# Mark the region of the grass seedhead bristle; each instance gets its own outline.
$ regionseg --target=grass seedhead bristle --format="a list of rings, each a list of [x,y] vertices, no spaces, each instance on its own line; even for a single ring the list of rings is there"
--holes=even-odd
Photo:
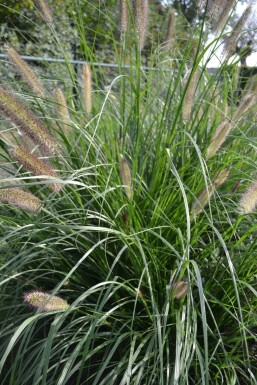
[[[0,86],[0,111],[8,118],[25,134],[29,136],[34,143],[39,145],[42,150],[48,154],[52,154],[58,149],[58,145],[53,137],[50,133],[44,126],[38,118],[34,115],[17,99],[9,92]]]
[[[125,33],[127,32],[129,19],[129,10],[127,2],[127,0],[119,0],[119,26],[121,37],[122,38],[123,38]]]
[[[92,111],[93,104],[92,97],[92,75],[91,70],[88,64],[86,62],[83,66],[82,73],[82,86],[83,98],[83,102],[84,110],[89,117]]]
[[[66,99],[64,94],[60,87],[55,87],[54,92],[55,99],[56,105],[56,114],[65,133],[68,134],[70,130],[71,121]]]
[[[53,15],[49,6],[49,5],[46,0],[35,0],[35,3],[39,10],[43,19],[44,19],[46,23],[52,24],[53,22]]]
[[[206,205],[208,204],[216,189],[223,185],[227,179],[230,173],[230,169],[229,168],[225,168],[217,175],[213,182],[203,189],[196,201],[193,204],[192,209],[192,213],[193,217],[195,217],[201,213]]]
[[[175,13],[173,9],[170,9],[168,14],[168,18],[166,34],[164,40],[164,48],[168,50],[172,48],[175,40],[176,26],[176,18]]]
[[[15,49],[10,45],[6,43],[4,46],[4,48],[10,61],[11,61],[16,70],[21,76],[25,83],[29,84],[28,85],[31,89],[37,96],[42,97],[45,95],[45,91],[44,87],[42,83],[38,77],[28,64],[24,61]]]
[[[132,181],[131,171],[129,165],[127,161],[123,155],[120,155],[119,163],[120,175],[121,180],[123,187],[124,185],[124,190],[129,200],[132,200],[134,195]]]
[[[11,154],[15,159],[25,170],[30,172],[39,179],[43,181],[47,181],[47,178],[42,178],[39,176],[49,176],[58,179],[58,177],[54,169],[48,164],[42,160],[38,158],[28,151],[23,147],[16,147],[12,149]],[[52,190],[57,192],[61,190],[62,185],[57,183],[50,183],[52,184],[47,183],[47,186]]]
[[[144,47],[146,39],[147,31],[148,17],[149,7],[148,0],[132,0],[134,18],[134,22],[136,30],[138,42],[139,49],[142,50]]]
[[[58,296],[51,296],[50,294],[40,291],[30,291],[32,292],[25,293],[23,296],[25,303],[26,303],[30,306],[36,310],[40,310],[44,312],[57,311],[62,311],[66,310],[69,306],[67,302],[60,297]]]
[[[4,203],[8,203],[9,205],[18,207],[26,211],[31,212],[39,212],[41,208],[41,201],[34,195],[29,192],[23,191],[22,189],[16,188],[3,188],[5,189],[0,189],[0,201]]]
[[[242,214],[249,214],[255,210],[257,205],[257,182],[255,182],[251,184],[246,191],[242,196],[239,202],[239,213]]]

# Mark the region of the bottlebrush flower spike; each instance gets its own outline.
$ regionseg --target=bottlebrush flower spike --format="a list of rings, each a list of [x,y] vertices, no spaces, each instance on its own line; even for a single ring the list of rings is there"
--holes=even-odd
[[[26,134],[32,139],[34,143],[38,144],[42,150],[44,150],[48,154],[53,154],[58,148],[58,146],[51,134],[35,116],[30,112],[10,93],[0,86],[0,111],[7,117]]]
[[[200,71],[198,68],[193,74],[190,80],[190,84],[187,84],[189,80],[190,76],[190,74],[184,78],[184,85],[187,86],[185,93],[182,112],[183,118],[184,121],[188,121],[191,115],[192,110],[196,91],[198,82],[200,77]]]
[[[232,128],[232,122],[228,120],[223,121],[225,122],[220,123],[213,135],[211,139],[211,142],[206,152],[206,157],[209,158],[213,157],[225,141]]]
[[[35,0],[35,3],[41,13],[42,18],[48,23],[51,24],[53,23],[53,16],[49,6],[45,0]]]
[[[129,200],[132,200],[133,198],[133,187],[132,182],[131,171],[127,161],[122,154],[121,156],[120,154],[119,165],[120,171],[120,175],[121,181],[124,187],[124,190]]]
[[[195,217],[202,212],[203,208],[207,205],[211,198],[214,193],[215,189],[216,189],[222,185],[227,179],[230,173],[230,168],[226,168],[220,172],[215,179],[213,183],[207,186],[200,194],[198,198],[194,203],[192,207],[192,213],[193,217]]]
[[[235,53],[237,44],[237,42],[241,34],[244,27],[252,12],[252,5],[249,5],[246,9],[241,17],[233,29],[230,35],[230,36],[227,37],[225,41],[224,46],[223,54],[228,58]]]
[[[176,23],[176,19],[174,11],[171,9],[170,9],[168,14],[168,18],[167,29],[164,41],[164,45],[167,50],[171,49],[173,45],[175,38]]]
[[[92,99],[92,76],[90,68],[88,64],[86,62],[83,66],[82,73],[82,84],[83,98],[84,108],[87,115],[90,115],[92,110],[92,104],[93,106]]]
[[[48,179],[44,178],[40,178],[40,176],[49,176],[54,178],[58,178],[57,174],[56,173],[53,168],[43,161],[39,159],[22,147],[16,147],[11,151],[11,155],[18,161],[18,163],[24,167],[24,169],[30,172],[34,175],[40,180],[46,181]],[[56,191],[60,191],[63,185],[55,183],[47,184],[47,185],[51,190]]]
[[[127,0],[119,0],[119,22],[121,37],[122,39],[128,28],[129,15],[129,11],[128,7]]]
[[[232,120],[236,121],[240,119],[245,112],[246,112],[254,106],[256,105],[257,98],[255,93],[249,92],[245,94],[241,100],[239,105],[237,109],[234,113],[232,119]]]
[[[207,11],[207,15],[208,15],[211,26],[212,32],[216,33],[220,32],[225,26],[228,20],[231,11],[235,5],[236,4],[236,0],[219,0],[215,1],[211,0],[213,1],[208,2]]]
[[[257,182],[255,182],[251,184],[246,191],[242,196],[239,202],[239,213],[242,214],[248,214],[254,211],[257,205]]]
[[[23,79],[37,96],[42,97],[45,95],[45,90],[40,80],[36,75],[32,69],[30,67],[20,56],[17,51],[8,44],[5,44],[4,47],[5,50],[9,59],[10,60],[17,71],[21,76]]]
[[[185,281],[176,281],[178,282],[174,282],[171,287],[173,298],[181,299],[185,297],[188,292],[188,283]]]
[[[134,18],[134,22],[136,30],[138,40],[138,44],[141,51],[142,50],[144,46],[146,38],[148,19],[148,15],[149,7],[148,0],[132,0]]]
[[[51,296],[51,294],[39,291],[34,291],[26,293],[23,296],[25,303],[38,310],[39,309],[44,312],[57,311],[62,311],[66,310],[69,306],[67,302],[58,296]]]
[[[67,134],[70,129],[70,122],[71,124],[70,116],[67,104],[66,99],[60,87],[56,87],[54,90],[54,94],[56,103],[56,113],[64,130]]]
[[[17,188],[3,188],[5,189],[0,189],[0,199],[3,203],[7,203],[10,205],[16,206],[24,210],[31,212],[36,212],[40,211],[41,207],[41,202],[37,197],[30,193]]]

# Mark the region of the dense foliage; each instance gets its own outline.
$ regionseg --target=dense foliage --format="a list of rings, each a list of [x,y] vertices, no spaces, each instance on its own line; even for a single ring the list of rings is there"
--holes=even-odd
[[[155,48],[149,60],[150,70],[142,68],[142,52],[139,47],[141,30],[134,18],[130,17],[130,27],[118,43],[114,35],[112,40],[119,74],[106,83],[105,74],[88,63],[77,74],[67,57],[65,78],[55,69],[55,79],[35,76],[10,45],[4,48],[20,83],[0,85],[1,140],[0,233],[0,330],[0,377],[2,385],[111,385],[257,384],[256,347],[256,311],[257,307],[256,258],[256,164],[256,78],[248,83],[242,95],[237,94],[237,64],[231,64],[229,76],[225,59],[213,77],[206,72],[205,64],[215,52],[223,36],[218,35],[209,48],[205,47],[204,23],[191,31],[191,38],[180,45],[180,34]],[[87,38],[87,32],[79,8],[75,8],[70,24],[74,23],[84,57],[89,59],[97,55]],[[62,50],[62,40],[56,32],[56,20],[45,24],[58,50]],[[118,24],[105,9],[100,12],[114,26]]]

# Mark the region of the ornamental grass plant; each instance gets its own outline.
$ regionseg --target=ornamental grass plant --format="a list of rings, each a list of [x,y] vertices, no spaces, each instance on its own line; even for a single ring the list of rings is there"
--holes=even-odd
[[[31,83],[35,78],[25,79],[34,70],[24,67],[16,52],[7,46],[11,58],[10,69],[23,76],[19,78],[19,90],[2,80],[0,90],[0,161],[0,249],[0,381],[1,385],[235,385],[257,384],[257,230],[256,219],[257,191],[256,102],[248,103],[249,95],[255,99],[257,95],[251,80],[241,96],[236,90],[237,75],[235,59],[228,67],[227,57],[213,75],[209,75],[206,65],[222,42],[222,31],[206,46],[206,32],[211,26],[207,14],[200,24],[192,28],[191,37],[186,44],[179,45],[180,37],[175,33],[164,41],[153,50],[149,68],[142,67],[143,45],[150,35],[146,25],[148,5],[146,1],[121,1],[122,20],[112,20],[107,7],[101,9],[101,17],[110,17],[113,27],[113,47],[117,60],[117,75],[107,82],[104,71],[97,71],[93,64],[97,59],[87,41],[78,11],[74,25],[78,31],[86,62],[78,75],[67,59],[68,79],[54,79],[38,79],[35,84],[42,84],[45,94],[35,93]],[[41,0],[37,5],[60,49],[61,41],[55,33],[55,20],[49,7]],[[117,25],[121,27],[121,41],[116,41]]]

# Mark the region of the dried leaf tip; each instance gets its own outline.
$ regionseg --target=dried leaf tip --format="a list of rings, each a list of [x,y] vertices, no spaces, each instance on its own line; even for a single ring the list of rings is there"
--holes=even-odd
[[[239,202],[239,213],[242,214],[248,214],[254,211],[257,205],[257,182],[255,182],[251,184],[246,191],[242,196]]]
[[[168,15],[167,28],[165,37],[164,41],[164,45],[167,50],[171,49],[173,45],[175,39],[176,21],[175,13],[173,9],[170,9]]]
[[[120,155],[119,163],[120,173],[121,182],[124,188],[124,190],[129,200],[132,200],[133,198],[133,187],[132,182],[131,171],[127,161],[123,155]]]
[[[8,44],[6,43],[4,46],[4,48],[10,61],[11,61],[13,65],[24,81],[31,89],[37,96],[42,97],[45,95],[45,90],[43,85],[40,80],[31,68],[21,57],[15,49]]]
[[[66,310],[69,306],[66,300],[63,299],[58,296],[52,296],[49,294],[44,292],[38,291],[33,291],[31,292],[25,293],[23,296],[25,303],[37,310],[39,309],[40,310],[44,312],[57,311],[62,311]]]
[[[36,212],[40,211],[41,207],[41,202],[37,197],[30,193],[17,188],[6,188],[0,190],[0,200],[4,203],[18,207],[26,211],[31,212]]]
[[[91,114],[93,104],[92,101],[92,74],[89,66],[86,62],[83,66],[82,73],[82,79],[83,103],[85,112],[89,115]]]
[[[35,3],[40,12],[42,17],[47,23],[52,24],[53,22],[53,17],[52,13],[48,4],[45,0],[35,0]]]
[[[121,38],[123,38],[125,33],[126,33],[128,28],[129,12],[127,1],[128,0],[119,0],[119,26],[120,30]]]
[[[148,16],[149,8],[148,0],[132,0],[134,18],[134,22],[136,30],[138,42],[139,49],[142,50],[144,46],[146,38],[148,20]]]
[[[11,152],[11,154],[16,160],[19,164],[23,166],[25,170],[30,172],[34,175],[40,180],[47,181],[47,178],[42,178],[42,176],[50,177],[58,179],[58,177],[56,173],[52,167],[43,161],[39,159],[22,147],[15,147]],[[57,192],[61,190],[62,185],[57,183],[50,183],[50,185],[48,180],[47,186],[52,190]]]

